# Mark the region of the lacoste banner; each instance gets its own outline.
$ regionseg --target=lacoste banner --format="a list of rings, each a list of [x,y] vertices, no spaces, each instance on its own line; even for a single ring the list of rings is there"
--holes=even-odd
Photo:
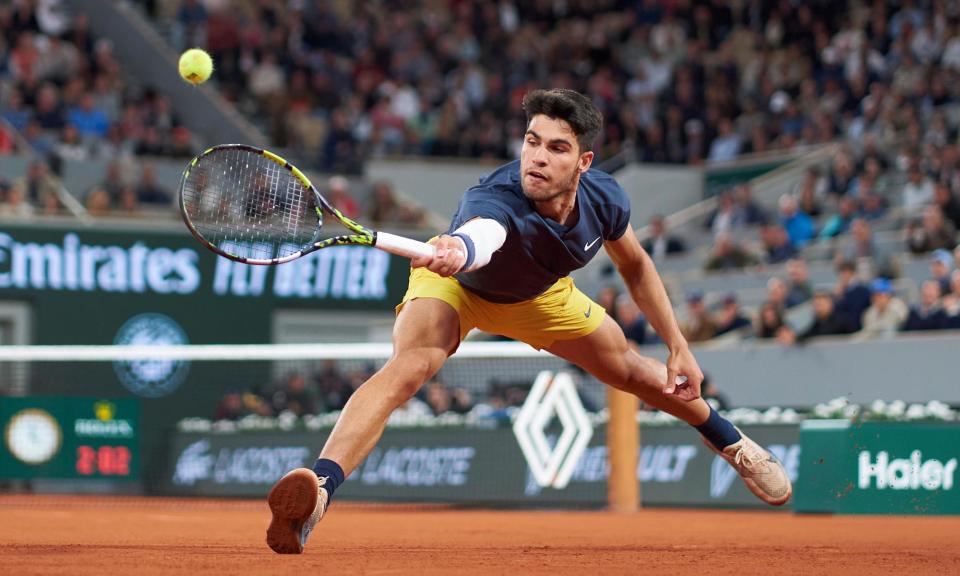
[[[432,428],[387,429],[377,446],[337,493],[340,498],[379,501],[411,501],[492,504],[602,506],[606,504],[607,452],[604,426],[595,428],[585,449],[568,465],[572,468],[564,483],[543,483],[535,459],[532,470],[514,430],[505,427],[490,429],[448,427]],[[161,486],[163,493],[185,495],[262,497],[279,477],[292,468],[312,465],[327,433],[295,432],[244,432],[228,434],[181,433],[172,438],[168,468]],[[687,426],[644,427],[637,474],[642,483],[643,505],[743,506],[768,508],[747,491],[734,470],[701,443],[699,435]],[[795,425],[745,426],[745,431],[779,457],[794,480],[799,462],[799,427]],[[564,454],[555,448],[563,445],[561,428],[543,430],[546,460],[558,458],[557,470],[568,467]]]
[[[801,430],[801,443],[803,450],[795,509],[804,512],[826,512],[872,514],[960,514],[960,489],[956,486],[960,479],[957,470],[960,459],[960,425],[947,423],[885,423],[877,422],[853,423],[843,420],[805,422]]]

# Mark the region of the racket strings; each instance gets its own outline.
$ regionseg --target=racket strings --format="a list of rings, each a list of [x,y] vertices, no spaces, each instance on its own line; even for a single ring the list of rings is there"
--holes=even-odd
[[[189,170],[182,187],[184,210],[195,230],[207,241],[225,252],[241,257],[262,260],[283,258],[299,251],[312,244],[317,231],[318,221],[311,194],[291,172],[255,151],[242,149],[219,149],[202,156]]]

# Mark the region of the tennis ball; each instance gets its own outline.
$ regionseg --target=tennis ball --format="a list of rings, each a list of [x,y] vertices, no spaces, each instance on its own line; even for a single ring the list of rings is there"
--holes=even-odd
[[[179,72],[182,78],[187,81],[194,84],[199,84],[205,82],[210,76],[213,70],[213,62],[209,54],[203,50],[198,48],[193,48],[184,52],[179,59]]]

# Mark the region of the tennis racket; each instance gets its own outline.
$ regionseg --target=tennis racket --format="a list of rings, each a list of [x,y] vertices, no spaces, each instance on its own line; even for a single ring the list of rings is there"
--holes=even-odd
[[[434,247],[423,242],[367,228],[345,216],[324,198],[300,170],[272,152],[247,145],[229,144],[216,146],[205,151],[190,162],[181,179],[179,201],[182,217],[193,236],[212,251],[231,260],[253,265],[273,265],[291,261],[326,247],[337,245],[370,246],[408,258],[434,255]],[[325,213],[338,221],[352,233],[326,237],[322,228]]]

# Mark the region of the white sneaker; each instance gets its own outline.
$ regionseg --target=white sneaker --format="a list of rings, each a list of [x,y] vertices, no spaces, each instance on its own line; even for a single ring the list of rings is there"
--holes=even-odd
[[[713,451],[721,456],[737,471],[750,491],[762,500],[770,505],[779,506],[785,504],[790,498],[792,494],[792,484],[782,465],[775,457],[749,438],[737,428],[741,435],[741,440],[719,451],[709,440],[703,438],[704,444]]]
[[[313,470],[306,468],[298,468],[288,473],[275,483],[268,496],[268,503],[273,517],[267,531],[267,542],[270,548],[279,554],[301,554],[311,532],[322,517],[329,502],[329,493],[324,487],[327,477],[317,477]]]

